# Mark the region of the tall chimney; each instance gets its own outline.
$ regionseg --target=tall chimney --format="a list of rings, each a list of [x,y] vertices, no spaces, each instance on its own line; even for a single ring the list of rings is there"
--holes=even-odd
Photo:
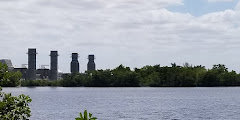
[[[89,55],[88,58],[89,60],[87,66],[87,71],[92,71],[96,70],[94,59],[95,59],[94,56],[95,55]]]
[[[49,79],[52,80],[57,80],[58,78],[58,58],[59,54],[58,56],[58,51],[51,51],[50,56],[50,70]]]
[[[36,54],[36,48],[29,48],[28,51],[27,55],[28,53],[28,66],[27,79],[30,80],[36,80],[36,56],[37,52]]]
[[[72,53],[72,57],[71,66],[71,73],[79,73],[79,66],[78,57],[78,53]]]

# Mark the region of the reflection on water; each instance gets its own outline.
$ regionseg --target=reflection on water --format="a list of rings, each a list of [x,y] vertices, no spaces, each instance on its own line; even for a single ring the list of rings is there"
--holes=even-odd
[[[30,105],[32,113],[31,120],[74,120],[75,117],[78,117],[79,112],[82,112],[86,109],[100,120],[149,120],[172,119],[196,120],[211,119],[240,119],[240,87],[199,88],[87,88],[83,87],[79,88],[47,87],[28,88],[24,87],[22,88],[3,88],[3,92],[12,92],[13,95],[24,94],[29,95],[33,100]]]

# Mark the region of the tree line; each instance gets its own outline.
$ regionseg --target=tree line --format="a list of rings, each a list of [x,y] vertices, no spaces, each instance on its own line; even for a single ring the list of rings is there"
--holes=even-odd
[[[160,65],[149,66],[145,66],[141,68],[136,68],[133,70],[130,69],[130,67],[126,67],[122,65],[119,66],[114,69],[100,70],[82,73],[72,74],[66,75],[62,81],[62,86],[69,87],[73,87],[71,86],[78,87],[82,86],[89,87],[144,87],[148,86],[153,87],[203,87],[226,86],[240,86],[240,74],[238,74],[234,71],[228,71],[225,65],[221,64],[213,65],[212,69],[207,69],[203,66],[200,65],[196,66],[190,66],[187,62],[182,66],[176,65],[176,63],[172,63],[170,67],[166,66],[161,67]]]
[[[192,66],[187,63],[181,66],[171,62],[171,66],[162,66],[158,65],[150,66],[145,66],[141,68],[136,68],[132,69],[128,67],[121,65],[113,69],[100,70],[92,71],[87,71],[83,73],[64,74],[63,79],[55,81],[41,80],[20,80],[21,76],[20,72],[7,72],[10,77],[8,81],[3,81],[5,80],[0,81],[0,86],[13,86],[11,87],[17,86],[21,84],[21,86],[52,86],[75,87],[83,87],[81,86],[90,87],[144,87],[148,86],[153,87],[203,87],[226,86],[240,86],[240,74],[233,71],[229,71],[225,65],[221,64],[213,65],[212,69],[207,69],[203,66],[199,65],[195,66]],[[7,71],[7,67],[3,65],[1,67],[3,67],[5,71]],[[1,77],[1,71],[0,73],[0,79]]]

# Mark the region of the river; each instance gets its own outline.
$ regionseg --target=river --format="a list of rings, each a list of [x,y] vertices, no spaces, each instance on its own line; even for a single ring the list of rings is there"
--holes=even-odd
[[[205,88],[201,87],[187,88],[152,88],[148,87],[130,88],[91,88],[81,87],[77,88],[51,87],[33,87],[31,88],[25,87],[19,88],[3,88],[3,92],[12,92],[13,95],[23,94],[28,95],[33,99],[30,105],[32,113],[30,120],[72,120],[79,115],[79,112],[82,112],[86,109],[100,120],[206,120],[212,119],[215,120],[232,120],[240,118],[240,87],[219,87]]]

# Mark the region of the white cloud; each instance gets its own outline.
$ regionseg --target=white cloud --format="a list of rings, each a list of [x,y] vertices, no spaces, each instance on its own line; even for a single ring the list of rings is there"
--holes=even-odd
[[[0,50],[6,52],[1,54],[0,58],[9,58],[13,60],[14,64],[20,66],[21,63],[27,63],[27,48],[32,47],[37,47],[38,55],[38,64],[49,64],[49,56],[50,50],[59,50],[59,68],[66,72],[69,72],[69,65],[71,60],[70,54],[77,51],[80,55],[80,65],[81,71],[86,70],[87,55],[92,53],[96,55],[96,60],[97,68],[111,68],[121,64],[127,65],[133,67],[139,67],[149,64],[158,64],[167,65],[171,62],[183,63],[187,61],[196,64],[211,65],[217,63],[233,64],[239,62],[234,59],[230,60],[226,59],[237,55],[231,56],[232,53],[237,53],[240,42],[238,42],[240,25],[238,21],[240,17],[239,11],[229,10],[207,14],[199,17],[195,17],[189,14],[170,12],[165,7],[172,5],[183,5],[181,0],[94,0],[80,0],[82,1],[70,0],[66,1],[62,0],[12,0],[10,1],[0,1],[0,33],[2,46]]]
[[[233,2],[233,0],[208,0],[208,2]]]
[[[240,1],[239,1],[236,6],[235,9],[235,10],[240,11]]]

